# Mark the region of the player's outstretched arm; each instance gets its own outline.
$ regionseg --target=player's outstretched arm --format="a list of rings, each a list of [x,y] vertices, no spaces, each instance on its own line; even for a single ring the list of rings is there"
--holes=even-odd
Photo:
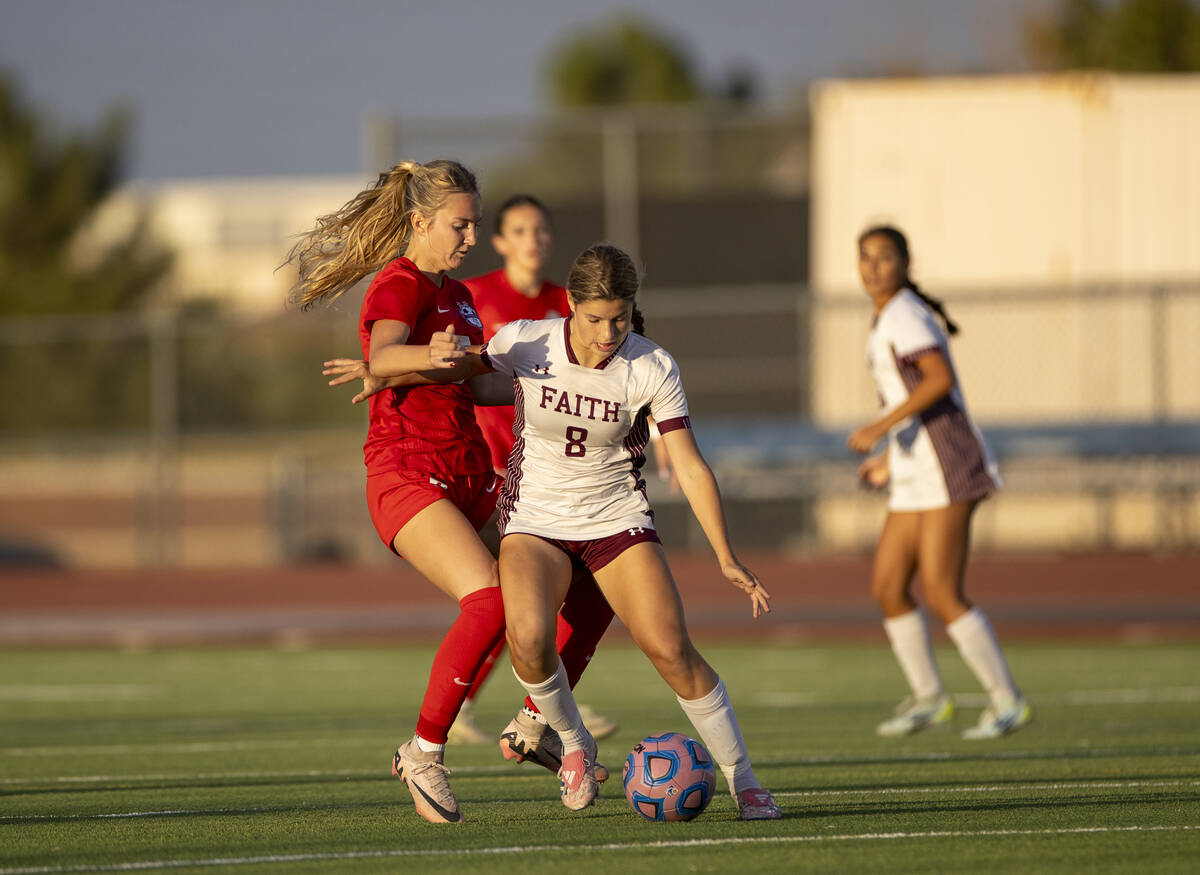
[[[371,327],[369,365],[372,376],[383,379],[418,374],[425,378],[424,382],[457,382],[488,371],[478,354],[481,347],[470,347],[468,338],[453,334],[453,325],[448,325],[444,331],[434,332],[429,345],[409,344],[410,330],[406,323],[392,320],[378,320]]]
[[[322,373],[333,377],[328,384],[333,387],[357,380],[362,380],[362,390],[351,399],[353,404],[358,404],[384,389],[421,385],[428,385],[439,381],[432,378],[430,372],[414,373],[394,377],[380,378],[372,375],[367,362],[360,359],[339,358],[326,361]]]
[[[717,557],[725,577],[750,597],[753,618],[770,611],[769,601],[771,597],[752,572],[737,559],[729,542],[726,520],[717,483],[711,469],[700,453],[690,428],[671,430],[662,436],[671,458],[680,486]]]

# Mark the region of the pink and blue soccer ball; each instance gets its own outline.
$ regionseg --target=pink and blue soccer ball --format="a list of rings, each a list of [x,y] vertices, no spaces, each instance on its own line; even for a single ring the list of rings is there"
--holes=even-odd
[[[623,769],[623,784],[626,797],[635,812],[650,821],[688,821],[702,813],[711,801],[716,784],[714,763],[708,751],[700,742],[679,733],[669,732],[647,737],[635,746],[628,756]]]

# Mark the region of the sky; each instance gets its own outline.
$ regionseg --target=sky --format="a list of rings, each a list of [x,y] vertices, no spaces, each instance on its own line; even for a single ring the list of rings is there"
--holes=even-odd
[[[394,115],[402,124],[433,118],[533,117],[550,109],[543,73],[549,56],[573,33],[606,24],[635,5],[607,0],[501,0],[451,3],[374,0],[0,0],[0,71],[13,76],[26,100],[64,130],[94,125],[107,108],[121,103],[135,112],[127,171],[131,179],[362,173],[364,119],[371,113]],[[703,81],[716,81],[732,67],[748,67],[757,78],[761,102],[771,108],[802,102],[805,84],[816,79],[902,69],[934,74],[1023,69],[1022,21],[1051,7],[1048,0],[640,0],[640,15],[688,50]]]

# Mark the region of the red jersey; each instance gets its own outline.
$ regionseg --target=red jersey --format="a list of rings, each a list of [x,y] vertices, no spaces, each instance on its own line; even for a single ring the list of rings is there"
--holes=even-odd
[[[488,448],[475,421],[473,399],[469,388],[462,382],[397,388],[380,391],[371,397],[368,435],[363,449],[368,474],[399,470],[424,473],[448,479],[491,471]],[[482,325],[466,285],[446,276],[439,288],[406,257],[399,257],[383,268],[373,279],[363,299],[359,329],[364,360],[369,356],[371,326],[380,319],[400,321],[411,327],[408,344],[427,345],[433,333],[453,323],[455,333],[469,337],[472,344],[482,343]]]
[[[570,312],[565,289],[546,281],[536,297],[530,298],[513,288],[504,270],[500,270],[464,281],[471,293],[483,325],[484,339],[490,339],[498,329],[509,322],[521,319],[536,320],[566,316]],[[476,407],[476,420],[490,449],[493,467],[504,470],[514,442],[513,426],[514,412],[513,406]]]

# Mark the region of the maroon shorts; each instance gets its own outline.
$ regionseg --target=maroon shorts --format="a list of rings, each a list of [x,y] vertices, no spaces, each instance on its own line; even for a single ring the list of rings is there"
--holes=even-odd
[[[594,573],[601,569],[634,544],[645,542],[662,543],[653,528],[633,527],[605,537],[587,540],[568,540],[532,535],[560,549],[570,557],[574,566],[583,567]]]
[[[494,510],[503,480],[494,471],[447,480],[430,475],[404,471],[392,471],[368,475],[366,492],[369,512],[373,523],[383,542],[395,552],[393,543],[397,533],[419,512],[438,500],[445,499],[453,502],[477,531],[482,528]]]

